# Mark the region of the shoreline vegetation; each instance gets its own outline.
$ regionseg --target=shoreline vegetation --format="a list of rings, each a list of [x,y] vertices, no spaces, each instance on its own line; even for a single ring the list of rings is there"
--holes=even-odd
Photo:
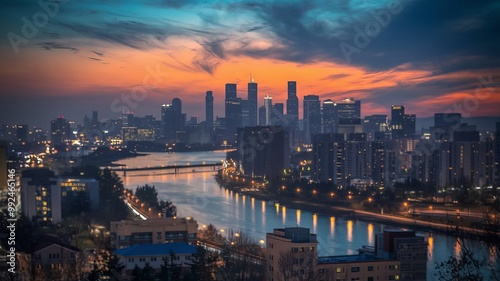
[[[439,222],[430,221],[391,214],[387,214],[364,211],[351,208],[348,204],[342,204],[343,202],[328,203],[324,202],[314,202],[305,198],[293,198],[281,195],[271,194],[260,191],[244,191],[239,188],[226,183],[221,179],[220,175],[215,175],[215,178],[220,187],[242,195],[246,195],[262,201],[271,202],[292,209],[297,209],[307,211],[314,213],[319,213],[330,216],[340,217],[346,219],[357,219],[369,222],[373,222],[382,223],[394,227],[409,228],[413,230],[426,232],[430,237],[435,232],[439,232],[447,234],[456,234],[459,230],[461,234],[466,234],[473,238],[479,238],[487,233],[479,229],[465,227]]]

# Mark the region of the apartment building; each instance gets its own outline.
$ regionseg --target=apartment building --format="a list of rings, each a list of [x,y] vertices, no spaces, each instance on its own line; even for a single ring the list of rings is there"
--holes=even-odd
[[[140,244],[160,244],[178,242],[183,242],[192,245],[196,245],[197,241],[197,233],[198,225],[195,219],[189,218],[182,218],[170,217],[168,218],[154,218],[146,220],[126,220],[110,222],[110,234],[111,246],[116,249],[121,249]]]

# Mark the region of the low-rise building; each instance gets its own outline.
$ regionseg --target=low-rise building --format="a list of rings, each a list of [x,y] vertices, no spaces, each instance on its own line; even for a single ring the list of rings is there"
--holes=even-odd
[[[281,229],[274,229],[273,233],[267,233],[266,241],[267,280],[273,281],[278,280],[308,280],[331,281],[366,280],[370,281],[381,280],[426,280],[427,244],[424,237],[416,236],[414,231],[402,229],[386,229],[383,233],[376,235],[375,246],[363,246],[359,251],[359,255],[348,255],[321,257],[316,256],[318,243],[315,234],[311,234],[309,228],[295,227]]]
[[[178,242],[183,242],[192,245],[196,245],[197,239],[198,224],[193,218],[182,218],[170,217],[168,218],[154,218],[146,220],[130,220],[114,221],[110,222],[110,234],[111,246],[116,249],[120,249],[141,244],[160,244]]]
[[[161,268],[164,264],[179,266],[183,268],[187,268],[190,267],[195,259],[195,255],[197,252],[197,247],[186,243],[169,243],[165,244],[143,244],[117,250],[115,252],[120,261],[125,266],[123,274],[130,275],[136,266],[142,269],[148,264],[157,272],[160,272]]]

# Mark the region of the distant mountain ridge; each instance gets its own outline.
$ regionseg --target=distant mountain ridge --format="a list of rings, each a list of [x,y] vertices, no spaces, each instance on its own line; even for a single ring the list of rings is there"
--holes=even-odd
[[[500,116],[492,117],[470,117],[466,118],[462,117],[462,123],[466,123],[469,125],[475,125],[478,131],[483,132],[495,132],[496,128],[496,122],[500,122]],[[434,125],[434,117],[427,117],[423,118],[416,118],[416,132],[419,133],[424,129],[427,129]]]

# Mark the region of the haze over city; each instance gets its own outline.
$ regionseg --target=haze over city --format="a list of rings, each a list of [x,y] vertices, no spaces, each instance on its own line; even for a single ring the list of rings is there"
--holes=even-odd
[[[238,82],[238,95],[246,97],[246,85],[252,73],[259,86],[259,106],[263,104],[263,96],[269,94],[275,102],[285,102],[287,93],[286,81],[297,81],[298,98],[311,94],[336,101],[348,96],[362,100],[363,115],[388,114],[390,104],[405,104],[408,110],[420,117],[432,116],[434,112],[454,111],[463,114],[465,109],[455,106],[467,100],[475,109],[467,113],[473,116],[496,116],[500,105],[500,96],[495,94],[476,104],[471,103],[477,87],[485,87],[485,91],[498,84],[499,38],[495,35],[500,27],[498,16],[500,6],[497,1],[337,1],[327,2],[322,1],[178,1],[58,1],[57,10],[41,6],[35,1],[9,1],[2,3],[0,14],[3,22],[0,58],[4,66],[0,71],[1,122],[27,123],[44,127],[59,114],[78,121],[91,110],[99,110],[101,118],[116,118],[122,109],[129,109],[137,115],[152,114],[159,118],[161,105],[179,96],[183,101],[184,111],[191,115],[203,116],[203,97],[206,90],[214,93],[214,115],[223,116],[224,84]],[[134,94],[141,96],[130,106],[123,101]],[[136,91],[152,73],[147,90]]]

